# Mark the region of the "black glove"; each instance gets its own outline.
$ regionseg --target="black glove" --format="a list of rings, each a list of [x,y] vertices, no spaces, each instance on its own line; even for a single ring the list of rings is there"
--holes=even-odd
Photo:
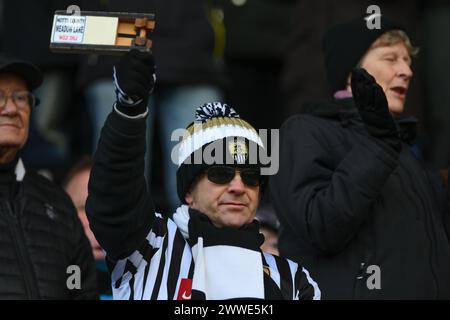
[[[117,101],[117,107],[119,111],[124,112],[128,115],[135,115],[144,113],[146,110],[149,96],[153,90],[156,82],[155,65],[153,55],[149,52],[144,52],[134,49],[122,56],[118,63],[114,67],[114,82]]]
[[[353,96],[360,115],[368,131],[372,136],[381,140],[393,149],[398,152],[401,150],[401,142],[397,128],[393,118],[389,111],[388,104],[384,91],[376,82],[374,78],[363,68],[353,68],[352,73],[351,84]]]

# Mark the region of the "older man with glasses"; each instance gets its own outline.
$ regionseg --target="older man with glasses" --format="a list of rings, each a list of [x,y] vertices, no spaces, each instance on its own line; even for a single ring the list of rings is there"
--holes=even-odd
[[[97,286],[94,262],[88,241],[78,219],[76,209],[67,194],[60,188],[43,177],[26,170],[20,158],[20,151],[27,142],[30,114],[40,101],[30,92],[42,84],[42,75],[38,68],[27,62],[0,57],[0,299],[85,299],[97,297]]]
[[[177,194],[183,203],[170,218],[156,213],[151,196],[147,191],[144,175],[145,131],[148,98],[155,84],[155,67],[151,54],[134,50],[123,56],[114,69],[117,100],[103,128],[90,177],[89,192],[86,209],[92,230],[102,247],[106,250],[113,282],[113,295],[115,299],[161,299],[168,300],[211,299],[215,300],[244,298],[261,299],[320,299],[320,290],[307,271],[295,262],[263,252],[259,249],[263,241],[255,216],[264,180],[260,173],[261,163],[258,157],[252,157],[252,152],[261,151],[262,143],[254,128],[240,117],[232,107],[222,103],[208,103],[196,109],[195,122],[188,126],[176,152],[178,165],[177,176]]]

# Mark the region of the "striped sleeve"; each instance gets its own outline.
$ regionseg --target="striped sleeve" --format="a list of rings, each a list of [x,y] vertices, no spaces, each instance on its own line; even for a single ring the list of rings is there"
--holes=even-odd
[[[113,266],[112,273],[113,297],[118,300],[167,300],[176,299],[181,280],[189,277],[189,273],[193,263],[190,248],[172,220],[163,219],[158,213],[155,220],[154,226],[149,232],[143,245],[129,256],[120,260]]]
[[[265,252],[263,254],[263,260],[264,264],[270,271],[270,276],[276,284],[281,292],[283,299],[290,300],[320,300],[321,296],[320,290],[316,282],[312,278],[307,270],[291,260],[278,257]]]
[[[300,300],[321,300],[321,292],[319,288],[317,283],[312,279],[308,270],[298,265],[297,264],[298,268],[295,276],[296,290],[296,297]]]

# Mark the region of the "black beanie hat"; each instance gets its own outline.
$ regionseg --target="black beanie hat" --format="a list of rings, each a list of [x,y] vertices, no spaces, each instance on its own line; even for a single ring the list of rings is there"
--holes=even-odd
[[[401,30],[405,30],[405,28],[398,24],[393,22],[388,19],[381,16],[380,29],[369,29],[364,16],[358,18],[345,23],[334,26],[328,31],[324,35],[322,43],[326,69],[329,83],[333,92],[346,89],[347,79],[351,71],[367,51],[375,40],[387,31],[396,29]]]
[[[178,150],[177,191],[180,201],[185,204],[185,196],[189,189],[196,179],[208,166],[213,165],[253,166],[261,167],[259,154],[264,147],[262,141],[254,128],[247,122],[240,118],[234,109],[227,105],[219,102],[205,104],[197,109],[195,115],[195,122],[190,125],[186,128],[186,134],[178,146]],[[205,159],[210,153],[211,150],[214,154],[211,159]],[[203,151],[208,148],[207,152]],[[215,157],[217,151],[217,159]]]

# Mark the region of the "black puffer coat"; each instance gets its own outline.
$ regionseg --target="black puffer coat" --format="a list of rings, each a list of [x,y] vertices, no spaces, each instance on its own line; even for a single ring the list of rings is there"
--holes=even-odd
[[[20,181],[14,181],[17,177],[7,169],[1,168],[0,175],[2,187],[0,194],[0,299],[98,299],[95,265],[90,246],[71,200],[63,190],[43,177],[28,171]],[[68,266],[78,266],[80,273],[80,290],[71,286],[77,284],[75,278],[71,277],[77,273]],[[10,188],[4,188],[9,176],[14,178]],[[74,289],[69,290],[67,283]]]
[[[279,243],[281,254],[298,260],[308,268],[322,290],[322,299],[418,299],[450,298],[450,277],[449,208],[442,182],[414,154],[408,142],[408,131],[401,130],[405,142],[399,156],[380,142],[369,136],[351,99],[319,103],[304,109],[304,113],[291,118],[281,127],[280,150],[280,169],[270,182],[271,195],[281,223],[281,233]],[[372,287],[376,272],[379,276],[379,289]]]

